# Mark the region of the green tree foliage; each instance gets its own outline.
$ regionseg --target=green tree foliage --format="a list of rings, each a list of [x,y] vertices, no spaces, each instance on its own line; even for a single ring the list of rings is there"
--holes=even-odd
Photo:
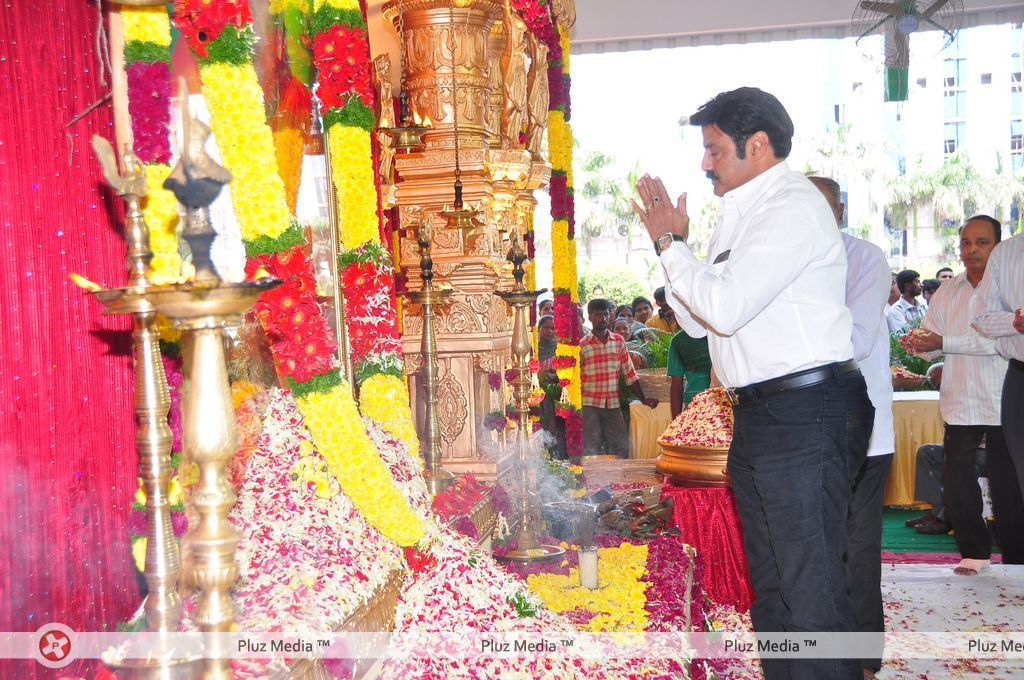
[[[578,284],[579,299],[585,303],[591,299],[593,289],[599,285],[604,291],[603,297],[610,299],[617,304],[629,304],[636,296],[643,296],[653,300],[653,291],[647,291],[637,272],[628,266],[616,265],[593,267],[587,265],[579,275]]]

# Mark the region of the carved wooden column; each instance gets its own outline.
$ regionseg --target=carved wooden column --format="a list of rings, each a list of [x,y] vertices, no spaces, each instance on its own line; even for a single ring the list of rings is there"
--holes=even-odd
[[[494,263],[503,263],[499,233],[491,206],[493,194],[487,164],[490,138],[500,122],[489,117],[492,75],[489,42],[493,25],[503,12],[502,4],[489,0],[476,0],[453,7],[447,0],[401,0],[407,72],[404,79],[413,110],[433,121],[422,152],[398,155],[395,166],[401,178],[396,195],[403,225],[410,225],[422,217],[433,220],[433,252],[435,283],[452,285],[451,304],[438,314],[436,325],[439,369],[438,404],[443,467],[457,473],[472,471],[493,479],[499,466],[490,447],[491,435],[483,427],[483,415],[504,406],[488,386],[488,373],[510,366],[511,318],[506,306],[493,296],[493,290],[505,286],[506,273]],[[461,233],[447,230],[438,213],[454,200],[454,116],[458,114],[461,177],[466,203],[480,207],[486,225],[481,235],[467,239]],[[419,375],[422,320],[420,308],[408,304],[404,310],[403,341],[417,422],[421,422]],[[398,254],[412,290],[419,287],[419,259],[415,238],[403,236]],[[397,1],[383,6],[384,18],[398,28]]]

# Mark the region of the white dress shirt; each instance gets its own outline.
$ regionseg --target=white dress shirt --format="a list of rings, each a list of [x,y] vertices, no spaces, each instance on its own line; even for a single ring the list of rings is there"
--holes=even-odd
[[[908,302],[901,296],[888,310],[886,315],[889,333],[894,333],[904,330],[914,325],[922,319],[927,309],[927,303],[922,300],[915,299],[915,305]]]
[[[976,316],[973,323],[975,329],[996,341],[996,350],[1003,357],[1024,361],[1024,334],[1019,333],[1012,326],[1015,310],[1024,305],[1024,233],[1014,237],[997,245],[990,255],[983,280],[978,288]]]
[[[846,304],[852,314],[853,326],[852,340],[855,360],[859,363],[867,386],[869,397],[875,409],[875,418],[867,456],[874,456],[894,453],[894,434],[889,336],[885,313],[891,285],[891,277],[885,255],[879,247],[865,240],[842,234],[842,240],[846,250],[848,265],[846,285]]]
[[[784,161],[723,196],[722,219],[711,239],[707,263],[700,263],[686,243],[674,243],[660,254],[666,278],[666,296],[682,328],[693,337],[708,337],[710,354],[717,374],[726,387],[740,387],[804,370],[853,358],[851,315],[844,302],[846,257],[831,210],[818,189],[802,173],[792,172]]]
[[[1000,405],[1002,386],[1008,362],[996,353],[995,342],[973,330],[971,323],[979,290],[972,286],[964,272],[943,283],[933,296],[921,327],[943,337],[942,352],[945,356],[940,391],[940,411],[944,421],[952,425],[1000,425]]]

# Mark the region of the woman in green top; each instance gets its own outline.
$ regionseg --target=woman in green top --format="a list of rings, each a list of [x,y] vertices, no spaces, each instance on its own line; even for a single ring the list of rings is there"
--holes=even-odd
[[[675,418],[696,394],[710,387],[712,369],[706,337],[693,338],[684,331],[679,331],[672,338],[668,354],[667,375],[671,377],[671,405],[672,417]]]

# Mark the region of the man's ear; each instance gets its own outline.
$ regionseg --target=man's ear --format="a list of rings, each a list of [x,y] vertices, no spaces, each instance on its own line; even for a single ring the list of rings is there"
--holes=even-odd
[[[772,150],[768,136],[764,131],[758,131],[749,138],[747,144],[747,152],[750,157],[760,160],[772,152]]]

